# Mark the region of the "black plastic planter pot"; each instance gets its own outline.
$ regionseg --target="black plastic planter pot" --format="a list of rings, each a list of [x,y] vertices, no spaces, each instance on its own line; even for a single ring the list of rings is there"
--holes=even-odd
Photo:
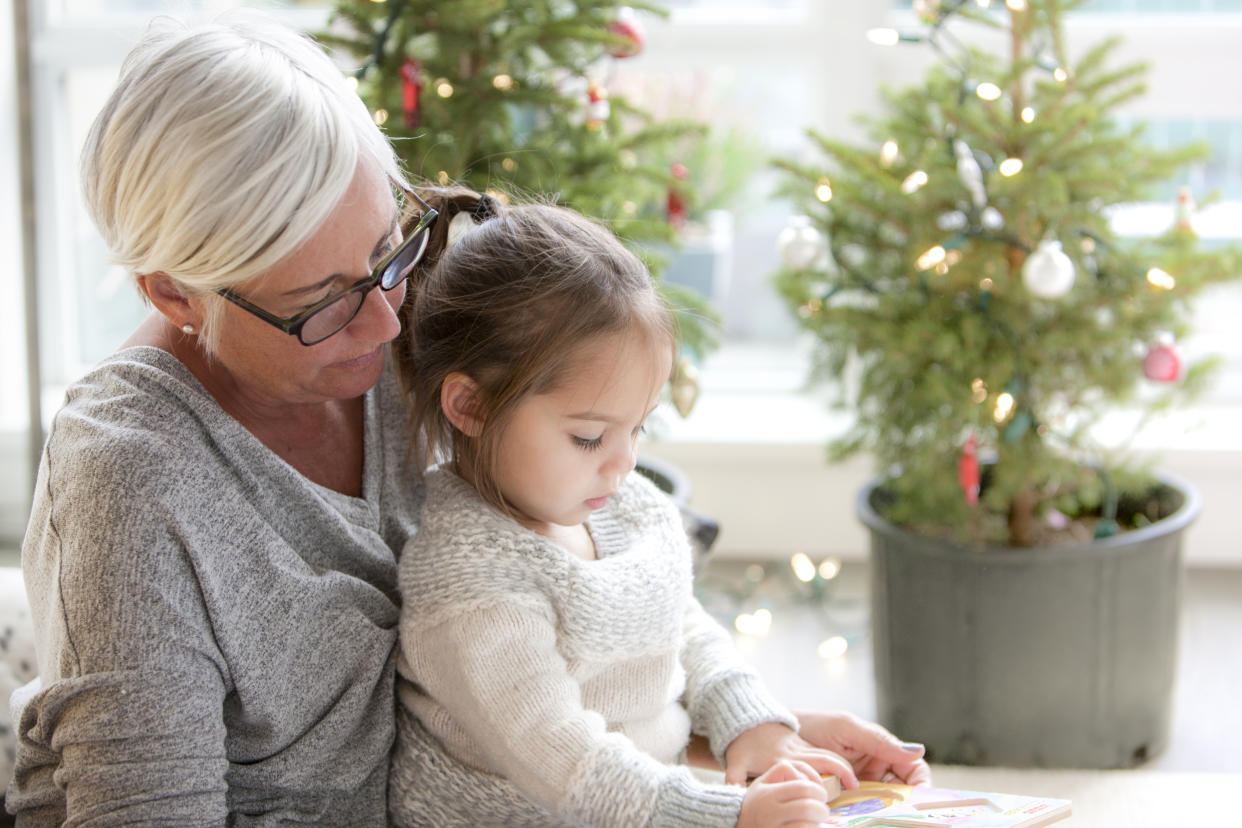
[[[866,486],[857,499],[858,514],[871,533],[871,610],[878,720],[904,740],[924,742],[931,760],[946,763],[1024,767],[1124,768],[1134,766],[1159,753],[1167,744],[1176,674],[1182,587],[1182,536],[1201,508],[1195,488],[1162,474],[1159,482],[1181,498],[1175,513],[1142,529],[1086,544],[1043,548],[966,547],[913,534],[881,519],[872,507],[879,482]]]

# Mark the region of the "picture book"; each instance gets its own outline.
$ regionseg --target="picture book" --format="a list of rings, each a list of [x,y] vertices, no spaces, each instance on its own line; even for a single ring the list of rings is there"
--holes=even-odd
[[[1037,828],[1068,818],[1072,804],[1067,800],[1015,795],[911,786],[897,783],[862,782],[858,789],[842,792],[830,801],[831,819],[823,824],[832,828],[935,828],[940,825],[957,828]],[[830,796],[835,792],[830,784]],[[835,783],[835,778],[825,781]]]

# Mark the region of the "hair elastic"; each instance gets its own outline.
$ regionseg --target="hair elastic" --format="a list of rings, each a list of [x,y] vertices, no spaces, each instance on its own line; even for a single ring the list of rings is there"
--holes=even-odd
[[[476,223],[481,223],[498,214],[498,204],[496,200],[486,193],[480,194],[476,205],[471,213]]]

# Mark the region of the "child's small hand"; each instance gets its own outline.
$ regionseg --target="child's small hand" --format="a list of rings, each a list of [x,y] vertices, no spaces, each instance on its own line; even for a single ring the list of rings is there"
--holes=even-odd
[[[760,776],[749,786],[735,828],[815,828],[831,816],[827,803],[827,792],[815,770],[804,762],[781,760]]]
[[[838,778],[843,789],[857,788],[857,779],[854,769],[849,762],[834,752],[816,747],[802,738],[787,726],[773,722],[759,725],[742,733],[730,744],[725,753],[726,783],[745,784],[747,780],[758,776],[783,759],[804,763],[821,775],[830,775]]]

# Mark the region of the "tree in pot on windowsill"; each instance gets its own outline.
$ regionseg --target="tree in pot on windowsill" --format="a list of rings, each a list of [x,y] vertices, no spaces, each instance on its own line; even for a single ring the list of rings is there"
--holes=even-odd
[[[1101,414],[1122,404],[1157,411],[1203,388],[1210,365],[1180,365],[1175,340],[1188,332],[1189,300],[1204,287],[1242,276],[1242,258],[1235,249],[1203,251],[1185,215],[1157,239],[1120,239],[1109,226],[1108,206],[1141,201],[1203,152],[1199,147],[1157,152],[1111,114],[1142,92],[1143,66],[1108,67],[1113,40],[1089,49],[1075,65],[1067,60],[1061,21],[1074,0],[1031,0],[986,8],[972,0],[927,0],[914,4],[922,23],[917,32],[875,31],[873,41],[930,43],[941,57],[921,85],[886,93],[887,114],[870,122],[871,146],[852,146],[810,133],[824,158],[810,163],[780,162],[786,191],[808,216],[782,237],[779,286],[804,328],[817,337],[817,377],[855,376],[842,402],[857,414],[852,430],[830,447],[833,458],[867,451],[888,474],[860,495],[859,514],[872,531],[873,614],[878,714],[902,738],[923,740],[938,761],[1019,765],[1119,767],[1138,763],[1166,745],[1174,684],[1180,591],[1180,535],[1199,507],[1194,489],[1162,476],[1124,470],[1090,435]],[[976,24],[1000,31],[1004,55],[962,46],[953,34]]]

